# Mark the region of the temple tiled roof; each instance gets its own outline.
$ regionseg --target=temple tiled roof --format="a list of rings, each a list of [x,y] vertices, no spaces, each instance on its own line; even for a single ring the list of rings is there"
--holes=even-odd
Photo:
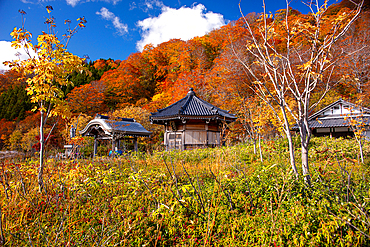
[[[192,88],[191,88],[187,95],[182,99],[171,105],[165,108],[161,109],[154,113],[151,113],[150,120],[155,123],[159,120],[184,119],[222,119],[228,122],[232,122],[236,120],[237,117],[225,110],[220,109],[205,101],[197,97],[195,93]]]

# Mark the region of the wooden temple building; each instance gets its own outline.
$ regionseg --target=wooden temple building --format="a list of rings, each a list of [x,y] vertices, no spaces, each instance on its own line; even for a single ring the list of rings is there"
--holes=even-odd
[[[112,150],[117,151],[121,148],[121,141],[130,138],[133,140],[134,147],[134,151],[138,151],[137,137],[149,137],[152,133],[144,128],[141,124],[137,122],[132,118],[126,118],[110,119],[109,117],[97,114],[95,118],[88,123],[84,129],[79,132],[82,136],[94,136],[94,147],[93,156],[95,157],[99,140],[110,140],[112,144]]]
[[[230,123],[236,121],[236,116],[228,111],[220,109],[203,100],[196,96],[195,93],[191,87],[190,90],[184,98],[169,106],[154,113],[151,113],[150,120],[152,124],[157,124],[164,125],[165,129],[164,136],[164,144],[167,150],[177,149],[182,150],[187,150],[195,148],[221,146],[221,133],[225,123]]]
[[[346,101],[342,99],[336,101],[313,114],[309,117],[308,121],[309,126],[312,130],[312,134],[315,136],[345,137],[350,137],[354,135],[351,125],[351,119],[359,121],[364,127],[363,135],[364,135],[366,139],[370,140],[370,109],[364,107],[360,107],[350,102]],[[292,127],[292,131],[299,131],[297,125]]]

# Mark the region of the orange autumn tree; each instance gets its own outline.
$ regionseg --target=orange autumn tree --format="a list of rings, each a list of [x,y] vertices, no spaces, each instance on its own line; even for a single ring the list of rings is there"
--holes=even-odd
[[[9,138],[15,128],[16,123],[12,121],[8,121],[4,119],[0,119],[0,149],[2,149],[7,146],[9,145]]]
[[[365,11],[361,13],[360,18],[351,26],[346,34],[335,46],[337,56],[341,56],[344,58],[339,61],[338,67],[335,74],[339,81],[343,93],[347,95],[354,100],[360,100],[365,104],[369,106],[370,102],[369,98],[370,94],[369,88],[370,84],[370,45],[369,47],[370,39],[370,32],[368,28],[370,24],[370,11]]]
[[[27,78],[23,78],[23,76],[21,72],[18,72],[14,70],[8,70],[1,74],[0,72],[0,94],[7,90],[8,88],[13,86],[25,84],[25,79]]]
[[[184,77],[188,73],[197,67],[198,57],[193,53],[194,49],[193,40],[185,41],[174,39],[163,43],[155,47],[151,45],[147,45],[144,49],[143,53],[149,59],[156,69],[155,73],[156,77],[156,89],[155,94],[152,98],[152,102],[147,107],[153,110],[157,108],[163,108],[183,97],[189,89],[188,85],[189,85],[187,80],[184,86],[183,82],[180,78]]]
[[[207,73],[213,65],[214,61],[221,51],[227,38],[226,31],[216,30],[202,37],[196,37],[187,41],[173,40],[161,44],[156,47],[149,45],[142,52],[147,52],[152,62],[157,68],[156,74],[159,75],[161,80],[157,80],[157,88],[156,93],[152,99],[151,107],[162,108],[182,98],[188,91],[190,87],[194,87],[200,97],[207,97],[209,94],[205,77]]]
[[[120,60],[106,59],[108,60],[103,59],[99,59],[95,61],[93,66],[98,70],[104,69],[106,67],[117,68],[121,62]]]
[[[155,77],[154,73],[155,69],[152,65],[149,60],[144,57],[142,53],[133,53],[126,60],[122,61],[116,69],[105,72],[100,80],[104,82],[107,87],[105,94],[106,100],[108,107],[114,109],[126,105],[135,104],[139,101],[145,99],[149,100],[153,95],[155,90]]]
[[[84,113],[90,115],[108,110],[105,104],[105,94],[106,86],[104,81],[92,81],[91,83],[76,87],[67,95],[67,101],[71,111],[78,113]]]
[[[38,170],[38,182],[40,193],[44,188],[43,176],[44,166],[44,155],[45,143],[51,135],[52,128],[48,135],[44,137],[44,127],[50,116],[58,116],[65,117],[68,113],[65,102],[63,99],[64,96],[61,87],[71,83],[67,78],[70,73],[75,70],[80,71],[84,70],[82,59],[70,53],[66,50],[66,46],[61,43],[55,34],[55,29],[56,25],[53,18],[50,14],[53,8],[50,6],[45,7],[50,16],[46,18],[47,30],[37,37],[37,45],[33,45],[31,41],[32,34],[24,28],[15,28],[11,34],[13,38],[12,47],[25,49],[26,53],[29,57],[27,60],[20,61],[18,60],[4,63],[12,68],[11,69],[22,73],[25,75],[33,75],[27,79],[27,92],[31,97],[31,102],[36,104],[36,107],[32,110],[40,112],[39,140],[40,146],[39,158],[40,162]],[[77,32],[77,30],[83,28],[86,22],[85,18],[78,18],[78,24],[74,29],[68,28],[68,33],[64,36],[67,45],[72,36]],[[25,11],[20,11],[23,17]]]

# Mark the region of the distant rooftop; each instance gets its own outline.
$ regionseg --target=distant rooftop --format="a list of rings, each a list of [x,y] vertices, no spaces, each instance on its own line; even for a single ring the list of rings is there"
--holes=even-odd
[[[309,126],[314,129],[321,128],[350,127],[350,118],[362,117],[362,123],[366,125],[370,125],[370,109],[364,107],[360,107],[350,102],[346,101],[342,99],[339,99],[313,114],[309,118]],[[298,131],[298,126],[296,123],[292,128],[292,130]]]

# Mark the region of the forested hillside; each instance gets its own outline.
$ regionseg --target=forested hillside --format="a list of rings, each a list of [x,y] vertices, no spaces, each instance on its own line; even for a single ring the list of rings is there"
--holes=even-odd
[[[68,141],[67,133],[70,125],[76,121],[76,116],[80,115],[89,118],[97,113],[112,114],[119,111],[124,112],[127,107],[134,111],[148,113],[167,106],[184,97],[189,88],[193,88],[199,97],[223,109],[229,110],[239,116],[238,120],[230,129],[229,141],[239,142],[251,137],[250,122],[256,123],[263,138],[281,133],[282,124],[258,95],[253,87],[256,81],[242,63],[254,65],[256,77],[263,78],[267,74],[257,66],[257,60],[248,50],[248,44],[253,39],[246,23],[256,32],[261,26],[261,14],[249,13],[243,18],[234,21],[201,37],[196,37],[186,41],[174,39],[156,46],[147,45],[142,52],[133,53],[125,60],[103,60],[91,61],[85,65],[92,75],[73,73],[68,79],[74,83],[63,89],[68,106],[73,115],[68,120],[56,119],[51,120],[49,128],[58,120],[58,125],[54,133],[55,138],[60,140],[59,146]],[[322,74],[321,81],[329,81],[330,91],[312,112],[326,104],[342,97],[355,103],[360,102],[364,106],[370,106],[369,68],[370,40],[369,29],[370,19],[367,2],[365,3],[360,16],[350,27],[346,34],[333,45],[327,59],[333,69]],[[9,70],[0,76],[0,118],[3,123],[0,138],[1,149],[13,149],[16,142],[31,142],[23,140],[37,125],[24,127],[26,122],[35,114],[30,111],[33,107],[23,90],[26,86],[24,83],[25,79]],[[312,14],[303,14],[291,8],[287,16],[284,9],[269,14],[268,22],[274,29],[268,42],[271,48],[283,53],[287,48],[286,31],[278,27],[283,22],[286,15],[294,30],[296,23],[308,23],[313,18]],[[327,8],[321,25],[322,35],[331,35],[333,23],[351,11],[352,6],[347,0]],[[298,39],[293,41],[297,51],[304,57],[305,46],[310,46],[297,30]],[[310,104],[314,104],[320,99],[323,88],[319,85],[313,90]],[[294,111],[297,106],[292,97],[287,103]],[[307,38],[313,31],[308,26],[300,26],[303,30],[307,29]],[[147,124],[143,118],[142,123],[151,128],[155,127]],[[159,141],[158,136],[153,138],[152,142]],[[294,117],[288,116],[290,122]],[[296,67],[304,66],[297,63]],[[256,39],[261,39],[256,33]]]

